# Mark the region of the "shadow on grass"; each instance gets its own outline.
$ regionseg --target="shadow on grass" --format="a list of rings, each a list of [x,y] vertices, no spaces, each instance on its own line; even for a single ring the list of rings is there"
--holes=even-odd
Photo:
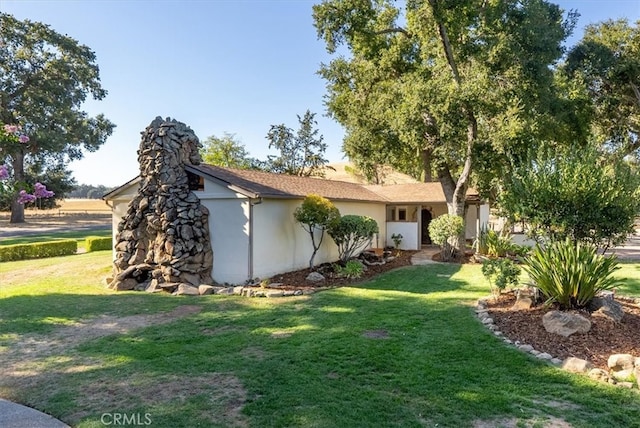
[[[143,295],[133,304],[134,294],[101,297],[79,295],[65,303],[79,305],[82,298],[90,301],[80,308],[96,316],[107,300],[115,299],[114,307],[135,307],[138,311],[174,305],[196,302],[204,308],[201,312],[162,326],[154,326],[85,343],[67,353],[65,358],[40,360],[39,370],[20,392],[27,402],[80,426],[95,426],[103,412],[149,412],[156,426],[227,426],[242,423],[253,426],[473,426],[477,420],[491,421],[510,420],[543,424],[551,418],[562,419],[575,426],[637,426],[640,415],[637,394],[595,384],[585,379],[559,371],[503,344],[480,325],[469,308],[459,302],[476,299],[486,290],[471,283],[480,270],[452,265],[399,269],[370,282],[283,301],[213,296],[192,300]],[[65,296],[38,296],[50,304]],[[242,407],[240,415],[232,412]]]

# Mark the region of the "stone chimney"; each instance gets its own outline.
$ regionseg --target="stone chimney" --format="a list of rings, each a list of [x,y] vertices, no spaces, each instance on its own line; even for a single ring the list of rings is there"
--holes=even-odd
[[[190,190],[188,174],[184,165],[197,165],[202,162],[199,153],[200,142],[194,132],[185,124],[169,118],[158,117],[143,131],[138,154],[141,182],[136,195],[129,204],[126,214],[119,223],[115,241],[114,275],[108,287],[117,290],[138,290],[175,292],[176,290],[212,283],[213,253],[211,247],[208,223],[208,209],[201,204],[199,198]]]

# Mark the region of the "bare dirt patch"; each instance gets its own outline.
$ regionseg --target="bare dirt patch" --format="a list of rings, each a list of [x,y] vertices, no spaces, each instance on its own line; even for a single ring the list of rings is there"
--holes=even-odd
[[[369,330],[364,332],[363,331],[362,335],[367,338],[376,339],[389,339],[390,337],[388,331],[384,330]]]
[[[201,417],[218,426],[241,427],[248,426],[248,421],[241,411],[247,398],[247,393],[239,379],[233,375],[225,373],[212,373],[205,376],[192,377],[181,375],[167,375],[153,378],[143,375],[135,375],[106,384],[100,383],[92,384],[84,387],[82,396],[76,398],[77,406],[83,410],[68,416],[69,422],[77,422],[84,418],[102,413],[107,409],[116,409],[120,412],[131,411],[141,406],[149,408],[149,418],[153,421],[154,415],[152,407],[163,404],[170,404],[177,407],[184,404],[195,396],[207,401],[209,411]],[[126,406],[130,403],[131,408]]]
[[[85,360],[81,361],[65,356],[69,350],[86,341],[114,334],[124,334],[136,329],[166,323],[197,313],[201,310],[201,306],[191,305],[183,305],[169,312],[145,315],[137,315],[121,317],[107,315],[82,321],[72,325],[61,327],[44,335],[31,334],[19,336],[9,342],[0,352],[0,367],[2,367],[2,385],[4,389],[14,389],[18,390],[24,387],[32,387],[40,383],[48,384],[55,374],[42,369],[52,365],[57,366],[59,372],[75,372],[87,370],[95,365],[95,361]]]
[[[477,420],[473,422],[473,428],[532,428],[536,427],[545,428],[570,428],[573,426],[561,419],[554,417],[545,417],[545,418],[530,420],[522,420],[518,418],[508,418],[496,420]]]

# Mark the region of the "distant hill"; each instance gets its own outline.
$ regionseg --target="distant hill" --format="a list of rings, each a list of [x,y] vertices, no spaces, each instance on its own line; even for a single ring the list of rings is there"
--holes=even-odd
[[[336,170],[335,171],[329,168],[325,168],[325,178],[332,180],[349,182],[363,184],[375,184],[373,183],[368,183],[366,179],[352,163],[348,162],[339,162],[327,164]],[[418,181],[408,175],[399,172],[388,166],[385,166],[384,175],[384,184],[398,184],[417,183]]]

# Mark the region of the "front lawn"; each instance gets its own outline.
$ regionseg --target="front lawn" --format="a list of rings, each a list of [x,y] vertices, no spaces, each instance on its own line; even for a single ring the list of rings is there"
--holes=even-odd
[[[478,265],[431,265],[398,269],[355,287],[343,287],[306,296],[276,299],[229,296],[184,297],[130,292],[112,293],[99,283],[110,270],[110,251],[80,255],[0,264],[0,365],[4,372],[0,379],[0,396],[43,410],[76,427],[99,427],[115,413],[138,416],[142,422],[151,420],[154,427],[269,426],[287,427],[476,426],[543,426],[564,421],[574,427],[640,426],[640,395],[635,391],[611,387],[553,368],[507,346],[483,328],[473,315],[472,303],[490,292]],[[640,265],[627,263],[618,274],[626,278],[619,292],[640,295]]]

